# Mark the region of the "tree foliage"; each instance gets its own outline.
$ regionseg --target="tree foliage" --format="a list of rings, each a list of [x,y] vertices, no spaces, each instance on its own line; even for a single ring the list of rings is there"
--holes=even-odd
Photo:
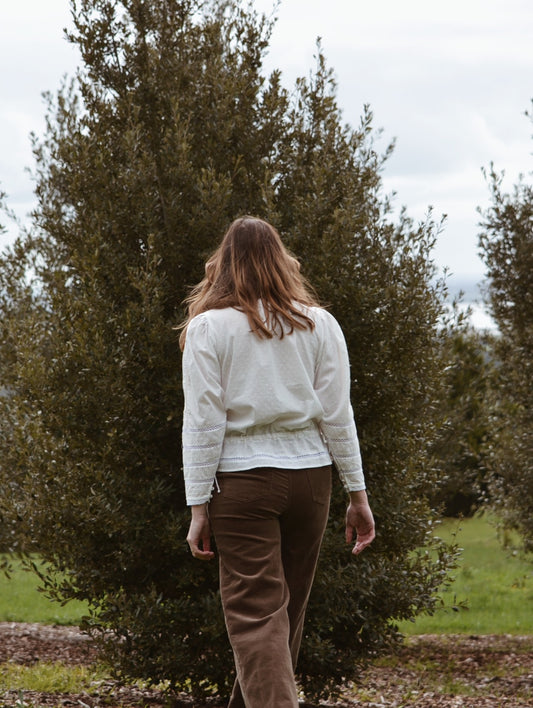
[[[440,509],[444,516],[471,516],[482,507],[488,498],[487,469],[487,450],[492,445],[493,431],[492,411],[493,407],[493,396],[492,379],[494,374],[493,359],[494,336],[476,330],[471,327],[464,326],[456,328],[444,342],[445,352],[444,357],[449,362],[444,373],[442,407],[442,423],[433,452],[441,467],[440,481],[430,496],[433,505]]]
[[[492,169],[488,175],[491,193],[491,205],[483,214],[480,249],[488,270],[487,302],[500,331],[495,350],[499,366],[495,382],[498,398],[494,413],[498,434],[490,451],[493,476],[493,493],[496,506],[506,525],[521,532],[526,549],[533,550],[533,398],[531,383],[533,372],[533,186],[521,178],[509,194],[503,190],[503,177]]]
[[[337,486],[311,603],[299,669],[301,683],[311,696],[326,693],[355,672],[358,661],[396,639],[394,622],[434,608],[437,592],[454,560],[454,550],[433,539],[428,498],[437,476],[432,454],[442,381],[445,285],[437,280],[431,254],[439,226],[430,218],[417,226],[403,213],[393,220],[380,176],[389,151],[377,153],[371,112],[365,107],[359,127],[345,125],[335,97],[335,82],[319,47],[315,71],[290,91],[283,87],[279,70],[263,77],[262,64],[271,29],[270,22],[236,0],[81,0],[73,5],[74,28],[68,38],[79,47],[83,64],[74,80],[48,99],[47,133],[34,143],[37,205],[29,234],[3,257],[3,351],[12,350],[2,373],[12,395],[3,401],[0,473],[3,515],[22,550],[37,549],[49,565],[42,582],[53,597],[87,599],[93,610],[85,625],[101,638],[118,672],[204,692],[226,692],[231,682],[232,660],[219,604],[215,564],[199,564],[190,557],[185,540],[187,524],[180,468],[181,366],[174,325],[181,320],[186,289],[202,277],[203,263],[233,218],[246,212],[265,217],[277,226],[346,333],[351,360],[354,403],[378,535],[374,548],[355,561],[343,544],[344,493]]]

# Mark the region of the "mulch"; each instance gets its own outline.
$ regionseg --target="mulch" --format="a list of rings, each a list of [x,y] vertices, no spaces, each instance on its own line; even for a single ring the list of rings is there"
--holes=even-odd
[[[339,701],[320,704],[325,708],[406,708],[411,706],[420,708],[533,708],[533,636],[493,635],[474,636],[460,635],[422,635],[408,639],[397,655],[376,660],[364,671],[358,684],[345,686]],[[89,638],[75,627],[45,626],[38,624],[0,623],[0,665],[9,662],[25,665],[59,662],[69,665],[90,665],[97,660],[96,651]],[[46,693],[12,690],[0,692],[0,707],[31,708],[56,708],[60,707],[93,708],[104,706],[112,708],[214,708],[216,703],[194,703],[185,695],[176,696],[172,703],[161,691],[121,684],[111,679],[98,681],[82,694]]]

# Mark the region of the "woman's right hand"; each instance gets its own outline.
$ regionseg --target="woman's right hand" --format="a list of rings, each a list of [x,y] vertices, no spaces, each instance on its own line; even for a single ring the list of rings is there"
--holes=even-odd
[[[209,518],[207,514],[207,504],[201,505],[195,505],[191,506],[192,516],[187,539],[192,555],[199,560],[212,560],[215,554],[211,550],[211,530]]]

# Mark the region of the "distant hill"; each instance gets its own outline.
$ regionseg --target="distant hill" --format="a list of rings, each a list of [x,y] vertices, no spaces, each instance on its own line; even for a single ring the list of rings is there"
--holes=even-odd
[[[460,309],[465,310],[470,307],[470,321],[473,327],[494,333],[497,333],[498,329],[496,324],[489,313],[483,298],[481,287],[483,280],[483,276],[474,274],[470,275],[459,274],[449,276],[448,281],[448,285],[450,300],[457,299],[462,292]]]
[[[458,296],[460,292],[463,292],[462,300],[466,303],[475,303],[482,304],[483,299],[480,287],[483,280],[483,276],[477,275],[469,275],[461,274],[455,275],[451,274],[447,279],[449,291],[451,298]]]

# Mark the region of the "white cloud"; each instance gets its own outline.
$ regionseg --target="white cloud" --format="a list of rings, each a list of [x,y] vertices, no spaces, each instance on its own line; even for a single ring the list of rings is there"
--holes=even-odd
[[[43,133],[45,108],[42,96],[43,91],[54,91],[58,90],[63,75],[73,73],[77,64],[77,51],[63,38],[63,28],[70,24],[69,0],[18,0],[14,2],[3,1],[0,6],[0,83],[0,188],[8,193],[8,205],[22,219],[34,206],[32,182],[26,168],[34,166],[29,136],[31,132]],[[17,232],[15,225],[3,224],[8,227],[8,235],[0,235],[0,247],[11,240]]]
[[[482,273],[483,266],[477,255],[477,205],[486,206],[489,194],[480,170],[494,161],[497,170],[505,169],[510,185],[519,173],[533,171],[531,135],[533,127],[523,116],[533,96],[533,54],[530,43],[533,32],[533,1],[521,0],[281,0],[266,62],[267,68],[281,68],[288,86],[300,75],[308,75],[314,66],[315,38],[321,35],[324,52],[338,79],[338,98],[346,121],[357,126],[363,105],[369,102],[375,114],[375,126],[384,128],[383,146],[395,136],[398,143],[384,173],[386,191],[396,190],[398,204],[406,204],[414,218],[421,218],[431,203],[437,214],[448,212],[448,224],[435,251],[439,261],[456,272]],[[31,202],[31,184],[23,168],[33,163],[27,135],[31,130],[42,131],[44,108],[40,95],[42,90],[56,90],[64,73],[72,74],[77,62],[75,50],[63,38],[63,26],[70,25],[69,0],[20,0],[2,3],[0,11],[0,62],[10,70],[0,73],[0,186],[13,196],[10,203],[21,215]],[[254,0],[257,10],[271,12],[276,0]]]

